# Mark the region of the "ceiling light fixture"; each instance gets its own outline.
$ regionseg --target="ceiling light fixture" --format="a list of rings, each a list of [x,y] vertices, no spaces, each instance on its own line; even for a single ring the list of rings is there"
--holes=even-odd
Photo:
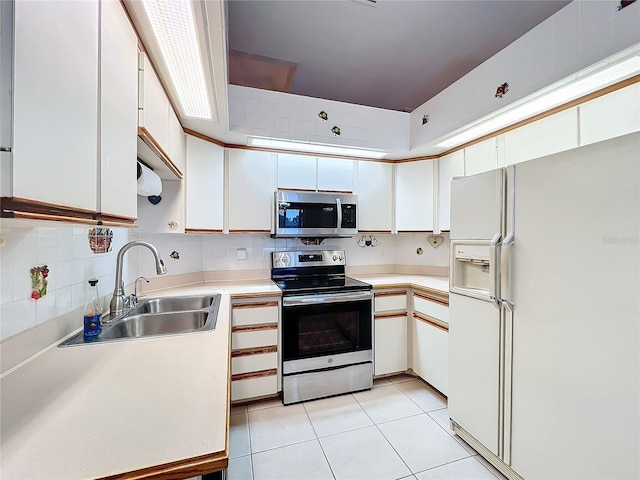
[[[481,137],[570,101],[640,72],[640,56],[636,55],[621,62],[600,70],[571,83],[565,79],[527,99],[526,98],[506,110],[482,119],[473,126],[467,127],[461,132],[436,145],[435,147],[450,148]]]
[[[212,119],[211,111],[196,32],[193,12],[190,0],[171,1],[155,0],[142,0],[143,5],[174,86],[183,111],[186,116],[205,119]]]
[[[313,153],[361,157],[378,159],[383,157],[387,152],[376,150],[364,149],[352,147],[345,147],[307,142],[298,142],[261,137],[251,137],[249,140],[249,145],[258,147],[297,151]]]

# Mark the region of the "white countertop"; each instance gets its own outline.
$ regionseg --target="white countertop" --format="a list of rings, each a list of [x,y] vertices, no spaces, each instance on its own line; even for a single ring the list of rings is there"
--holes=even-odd
[[[448,294],[449,290],[449,277],[441,276],[410,275],[406,274],[388,274],[372,275],[369,274],[365,275],[349,275],[354,278],[372,284],[374,288],[391,287],[402,285],[408,285],[429,290],[433,290]]]
[[[2,399],[0,476],[3,480],[24,479],[63,479],[98,478],[186,460],[205,455],[219,454],[225,461],[228,456],[227,435],[229,407],[230,298],[244,295],[279,296],[281,292],[270,280],[215,282],[184,286],[149,292],[148,297],[209,293],[222,294],[215,331],[60,348],[54,346],[0,380]],[[448,292],[448,278],[413,275],[362,275],[355,277],[376,286],[411,285]]]

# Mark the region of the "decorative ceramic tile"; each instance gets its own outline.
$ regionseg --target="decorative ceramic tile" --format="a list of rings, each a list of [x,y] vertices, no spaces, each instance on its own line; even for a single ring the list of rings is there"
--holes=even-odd
[[[257,410],[249,411],[250,437],[252,452],[259,452],[314,439],[316,436],[303,405],[299,404],[296,405],[282,406]]]
[[[405,395],[394,385],[389,385],[376,388],[368,391],[360,392],[353,394],[358,402],[373,421],[377,424],[397,419],[422,414],[422,410]]]
[[[273,479],[284,480],[333,480],[333,474],[317,439],[254,454],[252,459],[254,468],[253,475],[254,480],[269,480]]]
[[[328,398],[303,403],[305,408],[312,423],[314,429],[318,437],[320,437],[374,425],[372,421],[351,394]]]

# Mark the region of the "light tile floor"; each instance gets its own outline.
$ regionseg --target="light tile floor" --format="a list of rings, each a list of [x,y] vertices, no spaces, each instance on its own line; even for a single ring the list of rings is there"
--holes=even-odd
[[[285,406],[277,399],[231,408],[230,456],[227,478],[231,480],[325,480],[347,480],[400,479],[423,480],[434,479],[493,480],[506,479],[449,429],[446,399],[419,379],[408,375],[400,375],[376,380],[372,390]]]

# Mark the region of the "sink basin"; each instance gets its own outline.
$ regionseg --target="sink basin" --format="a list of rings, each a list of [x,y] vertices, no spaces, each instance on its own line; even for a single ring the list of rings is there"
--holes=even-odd
[[[205,309],[210,308],[217,297],[216,295],[200,295],[196,296],[164,297],[144,300],[131,310],[128,314],[133,315],[151,313],[158,313]]]
[[[103,332],[96,337],[85,339],[82,331],[59,345],[61,347],[85,344],[91,344],[134,339],[139,338],[189,334],[211,330],[215,329],[220,299],[220,294],[210,295],[180,296],[145,299],[127,312],[112,324],[103,325]]]
[[[109,328],[105,330],[100,335],[101,340],[127,338],[137,338],[155,335],[162,335],[184,333],[206,330],[207,320],[211,314],[207,311],[187,311],[179,312],[128,316],[119,321]]]

